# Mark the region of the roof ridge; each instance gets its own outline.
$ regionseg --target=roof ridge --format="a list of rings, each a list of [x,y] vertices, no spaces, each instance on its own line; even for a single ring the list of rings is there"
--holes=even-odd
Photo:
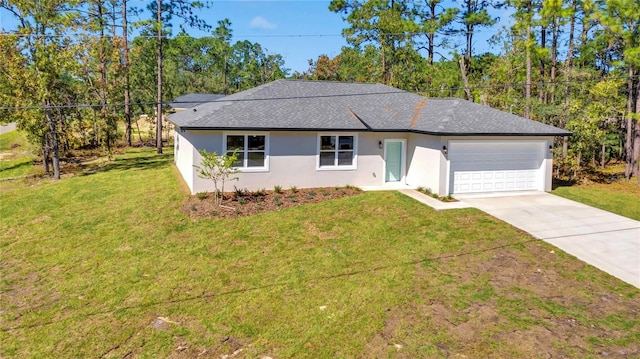
[[[352,84],[373,85],[380,85],[389,87],[393,87],[379,82],[349,81],[329,80],[324,80],[302,79],[290,79],[284,78],[286,79],[281,79],[273,81],[274,82],[278,81],[299,82],[317,83],[336,84]],[[393,89],[401,90],[401,89],[396,88]]]

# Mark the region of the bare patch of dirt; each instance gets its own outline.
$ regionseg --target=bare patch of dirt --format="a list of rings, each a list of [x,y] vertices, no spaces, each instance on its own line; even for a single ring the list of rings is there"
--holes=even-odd
[[[181,209],[183,213],[195,219],[202,218],[234,218],[250,216],[311,203],[316,203],[360,194],[361,190],[355,187],[349,186],[345,187],[335,187],[287,190],[283,190],[278,192],[261,190],[257,191],[240,190],[230,193],[225,193],[221,207],[214,205],[213,193],[200,193],[191,196],[186,200]]]
[[[362,357],[384,357],[392,351],[397,358],[424,356],[435,357],[477,357],[548,358],[581,357],[640,358],[640,344],[633,333],[637,326],[619,318],[638,318],[640,314],[640,296],[632,294],[632,288],[627,296],[609,291],[607,278],[577,279],[582,273],[591,273],[591,268],[582,262],[563,259],[554,248],[541,242],[533,241],[518,246],[501,248],[478,254],[454,257],[416,265],[416,300],[389,309],[384,327],[366,345]],[[396,352],[397,342],[402,345]]]

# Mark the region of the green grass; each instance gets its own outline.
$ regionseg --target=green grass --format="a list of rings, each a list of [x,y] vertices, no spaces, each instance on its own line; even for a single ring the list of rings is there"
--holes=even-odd
[[[24,133],[20,131],[12,131],[4,134],[0,134],[0,179],[16,177],[39,173],[41,170],[34,166],[34,161],[35,157],[33,154],[34,146],[28,142]]]
[[[0,199],[0,357],[165,357],[173,355],[217,357],[242,349],[238,357],[311,358],[358,357],[444,357],[458,354],[470,357],[530,357],[540,355],[540,345],[522,345],[524,338],[538,338],[556,356],[572,354],[587,358],[608,347],[639,354],[640,300],[638,290],[566,255],[493,218],[474,209],[437,212],[397,192],[376,192],[234,220],[215,219],[194,221],[179,211],[187,194],[169,155],[155,155],[153,149],[135,149],[100,168],[97,173],[55,181],[19,180],[1,184]],[[566,325],[568,318],[585,318],[580,331],[572,331]],[[157,317],[168,318],[172,322],[154,330]],[[586,351],[574,353],[576,346]]]
[[[554,189],[552,193],[566,198],[602,209],[636,220],[640,220],[640,185],[635,177],[630,182],[623,179],[610,184],[592,183],[585,185],[579,185],[560,187]]]
[[[10,151],[13,146],[17,145],[25,147],[29,145],[26,137],[23,132],[19,131],[11,131],[11,132],[0,134],[0,151]]]

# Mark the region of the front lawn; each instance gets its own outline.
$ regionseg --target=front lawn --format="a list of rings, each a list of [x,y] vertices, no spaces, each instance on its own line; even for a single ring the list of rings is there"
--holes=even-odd
[[[155,155],[153,149],[136,149],[99,168],[97,172],[59,180],[21,180],[0,183],[0,357],[217,358],[226,355],[236,358],[433,357],[640,357],[640,290],[583,263],[553,247],[475,209],[436,211],[396,192],[374,192],[237,219],[192,219],[180,211],[189,196],[169,155]]]
[[[628,181],[621,179],[608,183],[603,183],[591,182],[586,184],[569,186],[564,186],[554,189],[552,193],[569,199],[602,209],[636,220],[640,220],[640,185],[635,177]]]

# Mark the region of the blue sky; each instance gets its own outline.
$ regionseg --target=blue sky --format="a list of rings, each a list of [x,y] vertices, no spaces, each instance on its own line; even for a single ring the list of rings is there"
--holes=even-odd
[[[328,11],[330,1],[310,0],[212,0],[210,8],[199,10],[198,15],[215,28],[218,21],[227,18],[232,22],[233,42],[246,40],[259,43],[270,53],[282,54],[286,66],[289,70],[302,72],[308,70],[308,59],[315,59],[323,53],[331,57],[339,54],[346,42],[341,35],[342,30],[349,25],[342,20],[342,15]],[[502,10],[492,15],[501,17],[500,23],[491,29],[481,29],[474,39],[475,53],[480,53],[492,50],[487,43],[488,38],[496,32],[498,28],[510,22],[510,16]],[[0,8],[0,27],[10,31],[15,22],[10,14]],[[150,0],[128,0],[132,6],[144,7]],[[196,30],[188,30],[191,35],[197,37],[210,34]],[[448,49],[443,51],[445,55],[451,53]],[[143,17],[148,17],[148,11],[144,12]],[[461,37],[457,41],[462,42]]]
[[[201,12],[204,19],[215,27],[218,20],[228,18],[232,24],[234,42],[246,40],[259,43],[271,53],[281,54],[284,58],[286,67],[292,70],[301,72],[308,69],[308,59],[316,59],[321,53],[332,57],[339,54],[341,49],[346,43],[340,32],[348,25],[342,19],[340,14],[328,11],[329,1],[237,1],[213,1],[211,7]],[[201,34],[196,31],[191,31],[196,36]]]

